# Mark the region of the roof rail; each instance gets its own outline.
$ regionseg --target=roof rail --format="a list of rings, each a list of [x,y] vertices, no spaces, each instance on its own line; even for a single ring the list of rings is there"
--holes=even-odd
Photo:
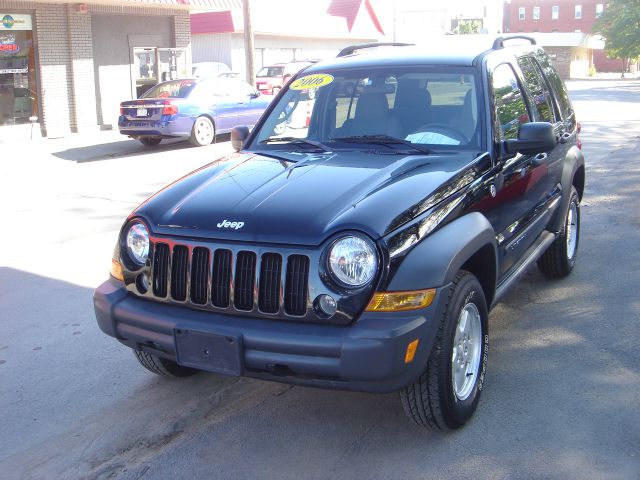
[[[409,43],[387,42],[380,43],[376,43],[353,45],[344,48],[338,53],[337,57],[341,57],[352,54],[356,51],[362,49],[378,47],[383,46],[411,46],[415,44]]]
[[[529,41],[532,45],[536,45],[536,40],[532,37],[527,36],[523,35],[515,35],[511,36],[506,37],[500,36],[496,38],[491,49],[496,50],[504,48],[504,42],[509,41],[515,39],[521,39]]]

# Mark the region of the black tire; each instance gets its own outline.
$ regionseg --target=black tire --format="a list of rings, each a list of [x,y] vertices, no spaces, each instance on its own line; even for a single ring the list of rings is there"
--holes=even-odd
[[[134,354],[142,366],[153,373],[161,376],[178,378],[190,376],[198,372],[198,370],[181,366],[174,362],[143,351],[134,350]]]
[[[578,251],[580,235],[580,200],[577,190],[572,185],[569,206],[566,214],[562,230],[555,240],[537,262],[539,268],[546,277],[555,279],[567,277],[574,268]],[[572,235],[574,244],[570,247]]]
[[[425,369],[418,379],[400,392],[402,402],[405,413],[419,425],[442,430],[452,430],[461,427],[473,414],[477,406],[484,383],[488,351],[488,311],[482,287],[474,275],[465,271],[460,271],[454,280],[446,295],[446,304],[443,315],[440,319],[436,339]],[[471,311],[478,315],[474,323],[467,317],[466,321],[477,325],[480,329],[477,348],[468,368],[476,372],[472,374],[468,369],[461,374],[464,381],[460,396],[455,392],[453,366],[453,349],[459,322],[463,313]],[[478,366],[473,366],[475,358]],[[465,344],[464,352],[468,352]]]
[[[138,139],[144,146],[149,147],[153,147],[158,145],[162,141],[162,137],[141,137]]]
[[[215,128],[211,120],[205,116],[200,116],[195,120],[190,138],[190,142],[195,146],[205,146],[211,144],[215,138]]]
[[[272,95],[274,95],[274,96],[278,94],[281,89],[281,87],[273,87],[272,90]]]

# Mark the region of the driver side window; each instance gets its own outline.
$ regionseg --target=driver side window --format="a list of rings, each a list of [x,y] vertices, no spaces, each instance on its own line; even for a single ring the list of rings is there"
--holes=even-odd
[[[493,71],[492,80],[493,100],[496,131],[500,141],[511,139],[517,139],[519,126],[530,121],[530,116],[520,87],[514,72],[508,64],[501,64]]]

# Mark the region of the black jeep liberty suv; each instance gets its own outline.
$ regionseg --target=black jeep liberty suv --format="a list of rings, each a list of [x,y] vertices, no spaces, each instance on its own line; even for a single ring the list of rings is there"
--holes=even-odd
[[[579,242],[581,199],[586,178],[577,122],[565,86],[542,49],[526,37],[497,38],[492,45],[446,44],[428,48],[395,45],[376,48],[366,45],[346,48],[334,59],[314,64],[296,75],[275,99],[251,133],[246,127],[236,127],[231,135],[236,152],[201,168],[160,191],[137,208],[123,225],[113,257],[110,279],[94,291],[95,312],[101,329],[132,349],[142,365],[156,374],[180,377],[202,370],[317,387],[374,392],[399,391],[405,412],[418,424],[443,429],[457,429],[471,417],[480,397],[488,360],[488,312],[535,262],[548,278],[568,276],[574,266]]]

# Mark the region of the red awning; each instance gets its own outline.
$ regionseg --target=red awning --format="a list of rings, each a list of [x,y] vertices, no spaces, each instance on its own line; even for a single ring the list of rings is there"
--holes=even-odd
[[[194,34],[221,33],[234,32],[235,30],[232,15],[230,11],[222,11],[220,12],[212,12],[190,15],[191,25],[191,33]]]

